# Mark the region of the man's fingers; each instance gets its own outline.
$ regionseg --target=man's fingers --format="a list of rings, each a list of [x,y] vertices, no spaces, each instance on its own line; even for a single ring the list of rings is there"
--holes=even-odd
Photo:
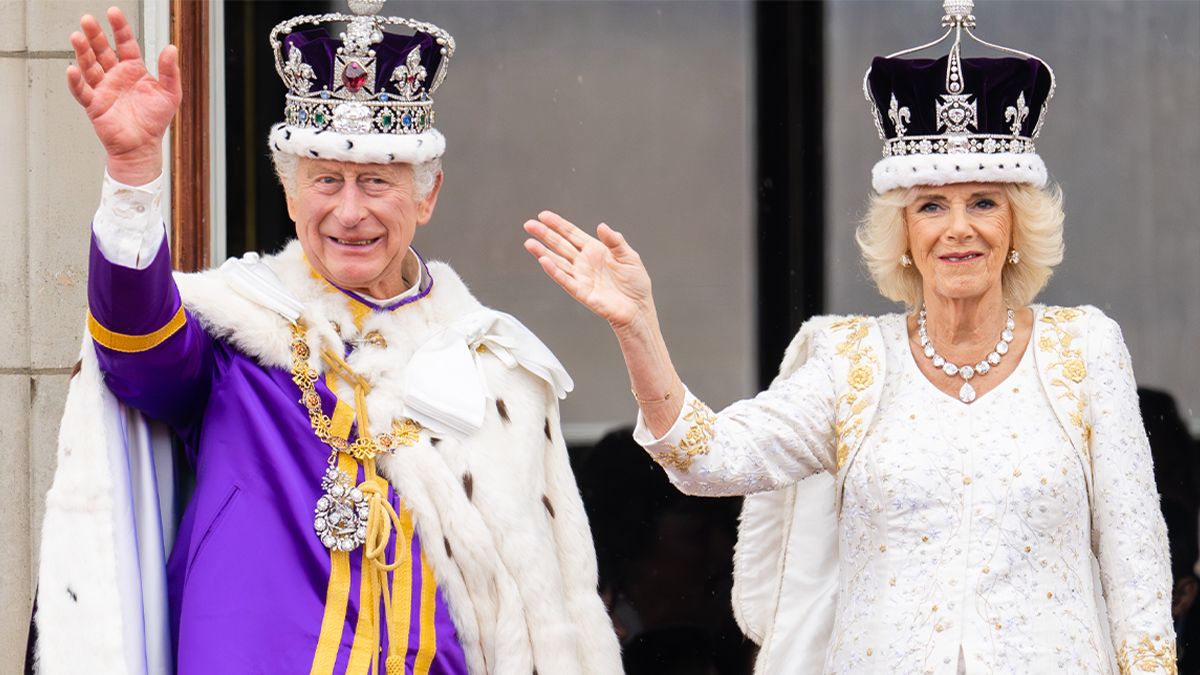
[[[581,249],[591,237],[585,232],[577,227],[572,223],[556,213],[548,210],[538,213],[538,220],[562,236],[568,241],[572,243],[576,248]]]
[[[92,100],[94,93],[90,86],[85,82],[81,71],[77,65],[69,65],[66,72],[69,90],[73,97],[85,108],[89,106]]]
[[[71,35],[71,42],[76,54],[76,62],[82,76],[89,86],[95,87],[104,77],[104,68],[97,63],[94,51],[87,39],[82,33],[76,32]]]
[[[85,15],[81,20],[80,24],[95,56],[96,60],[105,71],[115,66],[118,62],[117,56],[111,49],[107,38],[98,21],[90,15]]]
[[[158,75],[160,84],[174,95],[177,100],[181,97],[181,78],[178,57],[178,49],[173,45],[169,44],[163,49],[158,58]]]
[[[116,44],[116,53],[120,60],[138,60],[142,58],[140,50],[133,30],[120,8],[112,7],[107,12],[108,20],[113,29],[113,33]],[[106,69],[110,66],[105,65]]]

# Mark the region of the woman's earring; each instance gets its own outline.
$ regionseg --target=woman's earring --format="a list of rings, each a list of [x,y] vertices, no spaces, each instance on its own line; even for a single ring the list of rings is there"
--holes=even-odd
[[[907,268],[912,266],[913,262],[911,258],[908,253],[904,253],[900,258],[900,266]]]
[[[1010,252],[1008,258],[1008,262],[1013,265],[1019,264],[1020,260],[1020,254],[1018,250],[1014,249]]]

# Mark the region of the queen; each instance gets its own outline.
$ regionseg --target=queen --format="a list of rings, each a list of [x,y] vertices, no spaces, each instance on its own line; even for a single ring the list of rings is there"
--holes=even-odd
[[[952,48],[938,59],[911,59],[910,51],[874,59],[863,85],[884,149],[873,171],[869,209],[855,239],[881,295],[905,305],[906,312],[879,316],[815,317],[799,330],[770,389],[715,413],[682,382],[674,367],[659,325],[649,275],[636,252],[619,232],[601,223],[594,237],[550,211],[526,223],[526,247],[553,281],[610,324],[620,344],[640,411],[635,436],[683,492],[698,495],[753,495],[746,502],[735,572],[743,627],[763,644],[757,672],[896,673],[1175,673],[1168,546],[1128,353],[1119,326],[1095,307],[1048,307],[1033,302],[1063,257],[1063,200],[1035,148],[1055,86],[1053,71],[1039,58],[1003,47],[1000,58],[964,58],[959,48],[976,23],[969,3],[948,3],[943,23]]]

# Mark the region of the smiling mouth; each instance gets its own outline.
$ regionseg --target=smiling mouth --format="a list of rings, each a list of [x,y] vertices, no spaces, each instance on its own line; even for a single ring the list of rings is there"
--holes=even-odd
[[[357,240],[343,239],[335,237],[329,237],[330,240],[338,244],[346,246],[365,247],[375,243],[381,238],[379,237],[368,239],[361,239]]]
[[[941,256],[940,259],[942,260],[953,263],[967,262],[982,257],[982,253],[976,252],[969,252],[965,254]]]

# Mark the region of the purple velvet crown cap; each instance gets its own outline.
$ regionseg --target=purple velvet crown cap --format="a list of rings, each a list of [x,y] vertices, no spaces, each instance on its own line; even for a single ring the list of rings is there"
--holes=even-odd
[[[963,94],[970,96],[977,106],[977,122],[970,133],[1013,136],[1011,108],[1016,108],[1023,94],[1023,106],[1030,111],[1019,124],[1019,136],[1033,139],[1052,88],[1052,77],[1047,65],[1038,59],[1013,57],[993,58],[976,57],[961,59]],[[938,127],[936,110],[939,98],[948,93],[946,83],[949,55],[938,59],[874,58],[868,78],[868,87],[878,112],[878,118],[887,139],[897,138],[897,119],[905,126],[903,136],[934,136],[945,132]],[[887,113],[893,95],[899,107],[907,108],[909,116],[895,119]]]
[[[404,35],[383,31],[383,40],[371,46],[377,60],[376,75],[372,89],[377,93],[384,92],[396,95],[400,94],[391,75],[397,67],[404,66],[408,56],[415,46],[420,48],[420,62],[426,73],[421,83],[425,92],[432,91],[434,79],[444,57],[433,35],[417,30],[413,35]],[[293,32],[284,39],[284,54],[288,53],[293,46],[299,50],[304,63],[312,67],[315,75],[314,92],[326,87],[332,90],[341,84],[335,82],[335,58],[338,48],[342,46],[342,39],[330,36],[326,28],[317,27]]]

